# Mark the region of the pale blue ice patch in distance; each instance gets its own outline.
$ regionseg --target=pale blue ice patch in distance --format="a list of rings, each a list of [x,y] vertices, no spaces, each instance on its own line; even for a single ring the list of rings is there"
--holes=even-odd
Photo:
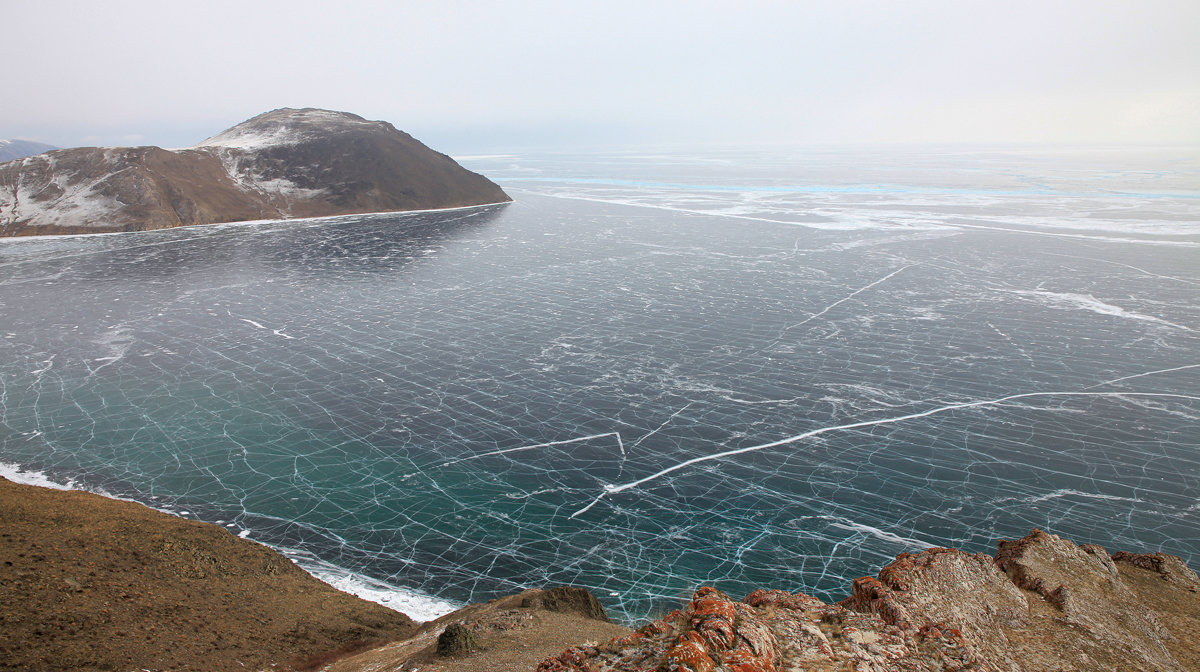
[[[945,187],[920,187],[882,184],[845,186],[809,185],[776,186],[768,185],[712,185],[605,178],[537,177],[493,177],[496,182],[531,182],[596,185],[641,188],[645,187],[689,191],[705,191],[830,194],[964,195],[969,196],[1054,196],[1082,198],[1200,199],[1200,193],[1163,193],[1118,191],[1088,192],[1066,192],[1050,189],[1006,190],[972,189]]]

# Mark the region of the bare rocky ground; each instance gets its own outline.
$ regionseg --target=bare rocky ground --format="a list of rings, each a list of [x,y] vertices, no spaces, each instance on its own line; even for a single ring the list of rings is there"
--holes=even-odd
[[[1038,530],[1020,540],[1000,542],[996,557],[937,548],[914,555],[902,554],[875,577],[856,579],[851,597],[832,605],[802,594],[760,589],[739,602],[710,587],[698,590],[689,605],[622,638],[604,644],[576,647],[543,662],[537,672],[764,672],[849,670],[867,672],[968,670],[1046,672],[1117,670],[1155,672],[1200,670],[1200,578],[1177,558],[1161,554],[1109,556],[1099,545],[1082,546]]]
[[[55,671],[178,671],[217,672],[227,670],[444,670],[457,672],[531,670],[542,660],[580,642],[604,641],[631,631],[608,621],[600,604],[585,590],[566,588],[529,591],[485,604],[472,605],[429,623],[419,624],[400,613],[341,592],[317,580],[268,547],[235,536],[218,526],[181,519],[137,504],[79,491],[61,491],[19,484],[0,478],[0,670]],[[452,623],[461,623],[474,639],[473,646],[447,656],[437,654],[438,636]]]
[[[424,625],[414,635],[379,648],[345,658],[319,668],[325,672],[505,672],[532,671],[540,662],[573,646],[587,643],[594,644],[630,634],[631,629],[610,623],[601,606],[585,589],[564,587],[547,590],[532,590],[486,603],[472,605]],[[438,652],[444,635],[456,623],[469,634],[472,644],[467,650]]]
[[[59,671],[193,670],[207,672],[226,670],[293,669],[307,658],[336,649],[353,650],[412,634],[418,626],[405,615],[333,589],[265,546],[236,537],[220,527],[174,517],[137,504],[77,491],[65,492],[18,484],[0,478],[0,670]]]

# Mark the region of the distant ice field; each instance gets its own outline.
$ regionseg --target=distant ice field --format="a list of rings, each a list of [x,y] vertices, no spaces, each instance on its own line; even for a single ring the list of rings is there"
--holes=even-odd
[[[833,150],[797,152],[728,150],[694,157],[626,154],[605,155],[586,167],[565,156],[546,155],[527,157],[504,155],[476,159],[486,173],[505,185],[553,196],[623,204],[834,229],[944,227],[951,225],[1004,226],[1170,236],[1196,235],[1196,200],[1200,198],[1200,171],[1188,148],[1176,150],[999,151]],[[665,180],[656,170],[669,164],[679,181]]]
[[[462,161],[501,183],[515,203],[465,210],[200,227],[121,235],[0,241],[0,473],[94,489],[209,522],[274,546],[331,583],[426,619],[461,604],[555,583],[589,586],[621,619],[634,620],[668,609],[701,584],[740,594],[768,586],[840,600],[854,577],[874,573],[898,553],[942,545],[992,553],[996,539],[1024,536],[1033,526],[1114,550],[1165,551],[1200,563],[1200,162],[1200,153],[1169,150],[958,151],[864,150],[480,155]]]

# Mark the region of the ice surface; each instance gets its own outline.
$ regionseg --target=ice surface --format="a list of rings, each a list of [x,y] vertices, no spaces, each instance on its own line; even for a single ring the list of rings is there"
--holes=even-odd
[[[0,462],[0,476],[14,482],[19,483],[62,490],[69,490],[74,488],[72,483],[61,483],[51,479],[41,472],[28,470],[19,465],[10,463]]]
[[[1098,314],[1157,323],[1173,328],[1191,331],[1189,327],[1172,323],[1157,317],[1128,311],[1118,306],[1104,302],[1089,294],[1054,292],[1035,290],[1028,291],[1016,290],[1015,294],[1037,299],[1052,307],[1066,309],[1088,310]]]
[[[6,241],[0,248],[0,461],[209,521],[290,552],[293,558],[398,601],[404,590],[456,604],[551,584],[586,584],[620,617],[635,618],[666,608],[704,582],[738,594],[766,585],[840,600],[851,578],[875,572],[898,552],[942,544],[983,552],[1036,526],[1108,548],[1166,552],[1200,559],[1199,338],[1198,200],[1183,187],[1196,171],[1179,157],[1114,161],[1009,155],[905,157],[848,154],[811,157],[764,154],[479,157],[471,168],[510,179],[517,203],[457,211],[215,226],[112,236]],[[798,184],[837,187],[802,193],[740,189]],[[858,184],[912,186],[905,190],[853,189]],[[668,185],[734,185],[703,192]],[[570,181],[613,177],[630,185]]]

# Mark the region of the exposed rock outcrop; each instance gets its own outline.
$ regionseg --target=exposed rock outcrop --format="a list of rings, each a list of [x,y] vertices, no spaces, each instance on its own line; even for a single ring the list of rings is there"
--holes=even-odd
[[[832,605],[803,594],[759,590],[739,602],[710,587],[698,590],[687,607],[607,644],[576,647],[541,663],[538,672],[782,672],[786,670],[849,670],[879,672],[906,670],[981,670],[1013,672],[1135,670],[1170,672],[1200,669],[1200,578],[1177,557],[1120,553],[1110,558],[1101,546],[1076,544],[1036,529],[1024,539],[1001,542],[997,557],[940,548],[899,556],[876,577],[856,579],[851,597]]]
[[[416,633],[378,648],[343,658],[321,668],[322,672],[358,672],[392,670],[399,672],[513,672],[532,671],[541,660],[573,644],[600,641],[628,634],[629,629],[609,622],[595,598],[585,589],[574,587],[558,587],[545,590],[533,589],[485,603],[472,604],[420,626]]]
[[[368,121],[353,114],[323,110],[286,108],[262,114],[187,149],[169,150],[157,147],[83,148],[59,150],[0,164],[0,236],[147,230],[206,223],[459,207],[511,201],[498,186],[382,121]]]
[[[468,654],[478,649],[478,644],[470,629],[466,626],[459,623],[453,623],[445,628],[437,638],[436,653],[440,656],[456,656]]]

